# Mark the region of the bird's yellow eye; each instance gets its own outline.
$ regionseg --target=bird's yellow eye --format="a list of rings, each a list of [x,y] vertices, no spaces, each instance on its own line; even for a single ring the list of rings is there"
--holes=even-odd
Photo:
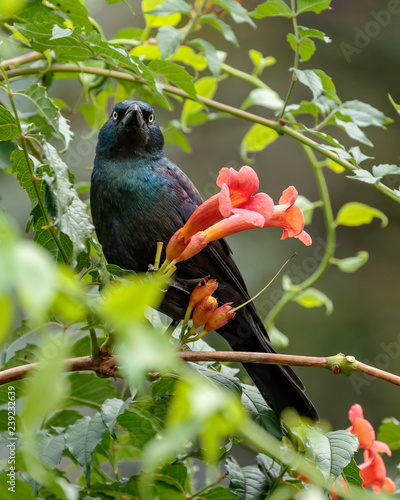
[[[152,123],[154,119],[154,115],[152,113],[150,116],[149,114],[148,121],[150,123]]]
[[[118,119],[118,114],[115,110],[112,115],[113,119],[116,120]]]

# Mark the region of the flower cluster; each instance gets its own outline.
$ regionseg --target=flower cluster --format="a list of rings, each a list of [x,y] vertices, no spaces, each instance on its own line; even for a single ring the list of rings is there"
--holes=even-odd
[[[190,341],[196,341],[210,331],[219,329],[235,316],[234,308],[230,306],[233,303],[226,303],[219,307],[217,300],[213,295],[218,287],[218,281],[206,277],[196,285],[191,294],[188,308],[185,315],[184,324],[187,325],[192,314],[193,325],[181,341],[181,344]],[[196,330],[203,325],[202,331],[196,335]]]
[[[220,192],[204,202],[197,208],[183,227],[174,234],[167,246],[166,255],[168,261],[175,263],[186,260],[197,254],[210,242],[244,230],[256,228],[277,226],[283,229],[282,240],[292,236],[299,239],[307,246],[311,244],[311,238],[304,230],[304,216],[300,208],[294,204],[298,195],[297,190],[292,186],[286,189],[279,200],[279,204],[274,206],[272,199],[265,193],[259,193],[255,194],[259,187],[259,180],[255,171],[250,166],[243,166],[238,172],[232,168],[222,168],[217,179],[217,185],[221,188]]]
[[[394,481],[386,476],[386,468],[380,453],[385,453],[390,456],[391,452],[387,444],[379,441],[375,441],[375,432],[369,421],[364,418],[362,407],[358,404],[354,404],[349,411],[349,419],[352,424],[348,429],[352,434],[357,434],[359,442],[359,449],[364,449],[364,463],[360,465],[360,475],[363,480],[363,487],[367,487],[372,486],[373,492],[380,492],[385,491],[388,493],[393,493],[395,489]]]
[[[359,449],[364,449],[364,462],[360,466],[360,475],[363,481],[363,488],[372,487],[373,491],[377,493],[385,492],[391,495],[395,490],[395,485],[391,478],[386,476],[386,468],[380,453],[385,453],[390,456],[391,452],[387,444],[379,441],[375,440],[375,432],[370,422],[364,418],[362,407],[358,404],[354,404],[349,411],[349,419],[352,425],[347,430],[358,437],[359,443]],[[336,488],[334,487],[331,493],[332,500],[337,500]],[[345,488],[345,483],[342,478],[342,483]]]

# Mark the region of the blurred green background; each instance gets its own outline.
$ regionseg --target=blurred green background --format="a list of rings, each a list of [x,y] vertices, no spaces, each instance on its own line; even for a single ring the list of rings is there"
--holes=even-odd
[[[345,174],[326,173],[335,213],[346,202],[359,201],[378,208],[389,217],[389,225],[383,230],[376,219],[371,225],[354,228],[338,227],[337,258],[351,257],[361,249],[370,253],[369,262],[355,274],[345,274],[332,266],[316,286],[330,297],[334,304],[334,312],[328,317],[323,309],[306,309],[291,303],[278,318],[276,326],[290,338],[290,345],[284,352],[317,356],[331,355],[341,352],[354,355],[357,359],[400,374],[399,247],[400,210],[398,205],[368,185],[348,180]],[[396,102],[400,102],[399,68],[400,58],[400,13],[384,16],[388,1],[333,0],[332,9],[320,15],[304,14],[300,24],[322,30],[333,40],[331,44],[317,43],[317,54],[300,68],[322,68],[333,80],[342,101],[356,99],[370,103],[395,120],[387,129],[367,129],[367,136],[376,144],[373,150],[362,144],[363,152],[376,158],[363,164],[364,168],[381,163],[399,163],[400,152],[399,127],[400,121],[386,95],[390,93]],[[300,255],[283,271],[294,279],[304,278],[315,270],[322,252],[325,236],[322,215],[317,211],[308,230],[315,243],[306,249],[298,240],[279,241],[280,229],[250,231],[228,238],[237,262],[253,295],[267,283],[285,260],[296,251]],[[322,418],[328,418],[335,428],[348,427],[347,412],[352,403],[360,403],[375,428],[384,417],[400,416],[399,387],[360,376],[347,378],[316,369],[297,370],[307,386],[307,392],[318,408]],[[192,153],[186,154],[176,147],[166,147],[167,155],[188,174],[206,198],[216,191],[215,179],[222,166],[240,167],[243,163],[240,157],[239,145],[250,124],[234,117],[207,123],[193,129],[189,136]],[[253,69],[247,52],[252,48],[277,59],[277,63],[264,71],[262,79],[284,98],[290,81],[289,67],[293,66],[293,53],[286,41],[286,35],[292,28],[290,20],[273,18],[257,21],[257,31],[246,25],[234,26],[241,46],[237,49],[212,30],[205,30],[202,35],[228,54],[227,63],[248,72]],[[281,137],[264,151],[254,156],[254,166],[260,177],[260,189],[270,194],[277,203],[283,189],[294,184],[300,193],[313,201],[319,198],[313,173],[299,144],[288,137]],[[76,137],[64,158],[80,182],[89,180],[97,139],[77,112],[69,116]],[[107,37],[113,37],[122,27],[144,27],[139,1],[130,1],[135,17],[121,4],[108,6],[105,2],[93,0],[85,2],[91,14],[102,26]],[[0,170],[0,195],[5,208],[24,229],[30,202],[13,177]],[[252,88],[242,81],[230,79],[221,83],[214,99],[239,107]],[[85,102],[77,82],[55,81],[49,92],[50,96],[62,98],[71,106]],[[281,277],[256,301],[263,316],[280,296]],[[181,104],[176,103],[172,112],[156,107],[156,118],[160,126],[180,114]],[[298,83],[293,92],[291,103],[311,98],[309,90]],[[365,47],[358,49],[353,38],[366,30],[372,35],[363,38]],[[357,145],[336,128],[333,132],[346,146]],[[249,110],[271,118],[273,113],[260,107]],[[371,26],[375,14],[380,15],[386,26]],[[250,11],[260,2],[245,1],[246,6]],[[350,45],[357,49],[348,55]]]

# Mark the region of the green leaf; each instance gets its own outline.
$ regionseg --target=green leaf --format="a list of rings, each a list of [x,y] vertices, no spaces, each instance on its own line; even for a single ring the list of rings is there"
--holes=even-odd
[[[205,40],[199,38],[190,41],[190,43],[198,47],[203,52],[208,64],[210,70],[213,75],[217,77],[220,73],[220,69],[225,53],[221,52],[218,52],[212,44]]]
[[[64,429],[75,422],[83,416],[80,413],[74,410],[67,409],[63,409],[52,414],[50,418],[46,420],[45,424],[45,428],[62,428]]]
[[[263,57],[263,54],[259,51],[250,48],[249,52],[249,56],[252,61],[254,65],[254,72],[256,75],[260,75],[266,67],[270,66],[276,63],[276,59],[273,57],[269,56]]]
[[[311,287],[304,290],[297,295],[293,300],[295,301],[304,307],[309,308],[325,306],[326,308],[326,312],[328,315],[332,313],[333,309],[333,304],[331,300],[322,292],[312,287]]]
[[[49,163],[54,174],[53,189],[52,193],[56,196],[58,204],[58,212],[60,216],[59,226],[61,231],[67,235],[72,242],[74,247],[73,258],[75,259],[79,253],[85,250],[87,241],[92,237],[93,226],[90,223],[85,204],[80,199],[70,181],[69,170],[66,164],[62,161],[55,148],[45,141],[43,148],[44,155]]]
[[[195,363],[188,363],[190,366],[203,376],[220,387],[222,387],[231,392],[239,396],[242,394],[242,389],[241,384],[238,378],[227,375],[219,372],[210,367],[206,367]]]
[[[239,497],[228,489],[219,485],[218,487],[208,490],[195,496],[200,500],[238,500]]]
[[[23,95],[29,98],[37,107],[39,114],[44,117],[49,126],[55,131],[56,135],[60,135],[64,142],[65,148],[67,149],[72,138],[73,138],[73,134],[66,119],[62,116],[58,107],[54,104],[53,100],[48,97],[45,88],[38,83],[34,83],[24,90],[19,91],[17,95]]]
[[[92,27],[91,23],[88,17],[88,12],[84,5],[78,0],[63,0],[57,3],[57,8],[67,15],[69,19],[70,19],[77,25],[85,28],[87,32],[91,31]]]
[[[350,147],[349,151],[352,155],[357,165],[366,160],[367,159],[374,159],[374,157],[371,157],[366,155],[362,153],[359,147],[360,146],[355,146],[351,148]]]
[[[384,419],[382,424],[379,428],[377,439],[387,444],[392,451],[400,449],[400,423],[395,417]]]
[[[131,10],[131,11],[134,15],[134,12],[133,7],[129,4],[127,0],[106,0],[107,4],[112,5],[110,4],[122,3]]]
[[[252,152],[258,152],[264,150],[266,147],[277,139],[279,135],[275,130],[259,124],[254,124],[246,134],[242,141],[241,146],[241,155],[244,161],[251,163],[252,161],[247,155],[247,153]]]
[[[110,379],[102,379],[98,377],[93,373],[80,373],[76,372],[67,376],[70,386],[70,394],[67,402],[68,406],[85,406],[99,410],[103,402],[107,399],[117,398],[120,394],[113,386]]]
[[[358,169],[354,170],[354,176],[347,176],[347,178],[360,181],[369,184],[375,184],[379,182],[381,178],[382,177],[375,177],[372,173],[367,170],[359,168],[361,169]]]
[[[173,14],[169,15],[163,15],[162,13],[157,15],[152,15],[148,13],[150,11],[158,7],[164,3],[163,0],[142,0],[142,11],[145,16],[146,24],[147,28],[156,27],[167,25],[176,26],[180,22],[182,17],[180,13]],[[189,14],[190,10],[190,6],[178,3],[186,11],[189,7]],[[174,9],[174,5],[177,3],[171,0],[170,0],[166,7],[172,3],[171,8]]]
[[[159,16],[163,17],[178,13],[185,14],[190,14],[191,10],[190,9],[190,5],[183,0],[165,0],[156,7],[150,10],[143,9],[146,14],[150,14],[154,16]]]
[[[394,108],[399,115],[400,115],[400,105],[397,104],[393,99],[389,93],[388,95],[389,99]]]
[[[341,120],[335,114],[334,118],[336,125],[346,132],[349,137],[373,148],[373,143],[369,140],[362,130],[353,122]]]
[[[162,59],[165,59],[171,54],[175,51],[179,44],[181,37],[178,31],[172,26],[166,26],[160,27],[156,36],[157,45],[160,51]]]
[[[50,231],[46,229],[41,229],[41,227],[46,225],[44,218],[40,218],[35,225],[38,229],[35,229],[34,240],[37,244],[41,246],[52,255],[55,261],[62,263],[64,263],[64,254],[67,258],[67,263],[71,262],[73,254],[73,244],[68,235],[60,231],[56,232],[60,245],[63,250],[63,254],[53,237]]]
[[[131,401],[129,398],[125,401],[117,398],[107,399],[102,405],[101,410],[101,414],[103,422],[107,426],[112,437],[116,440],[115,427],[118,416],[123,413],[128,407]]]
[[[184,152],[190,153],[192,150],[187,138],[181,131],[174,123],[170,122],[163,130],[164,139],[166,145],[175,145],[181,148]]]
[[[1,320],[0,325],[0,346],[2,345],[12,326],[14,318],[15,312],[13,303],[9,296],[5,295],[0,295],[0,316]]]
[[[242,500],[264,500],[269,488],[264,475],[257,466],[249,466],[241,468],[235,459],[231,455],[226,459],[227,476],[230,481],[229,489]]]
[[[309,443],[311,451],[317,467],[323,474],[327,478],[331,477],[332,475],[336,477],[340,475],[345,467],[349,464],[358,448],[359,443],[356,436],[345,430],[341,430],[330,432],[324,435],[314,430],[309,433]]]
[[[54,436],[47,431],[42,430],[37,433],[37,440],[36,444],[38,453],[43,463],[53,468],[60,463],[63,451],[65,447],[65,436],[61,434]]]
[[[215,0],[215,3],[219,5],[229,13],[234,21],[239,24],[245,22],[249,24],[253,27],[255,27],[255,25],[251,18],[249,17],[248,12],[242,5],[234,0]]]
[[[329,169],[338,174],[339,174],[345,171],[346,169],[341,165],[333,160],[329,159],[330,160],[327,160],[325,164]]]
[[[160,60],[154,60],[149,63],[148,67],[156,74],[160,74],[170,81],[175,85],[189,94],[193,98],[197,101],[197,97],[195,87],[193,84],[193,80],[189,73],[181,66],[177,64],[170,61]]]
[[[354,123],[360,127],[374,126],[384,128],[384,125],[392,123],[392,119],[384,115],[381,111],[366,103],[356,100],[344,102],[338,109],[338,110],[341,115],[348,116]]]
[[[279,350],[288,347],[289,343],[289,341],[288,337],[277,328],[274,323],[270,323],[268,327],[268,335],[270,339],[270,344],[271,344],[273,348]]]
[[[106,425],[103,422],[100,413],[96,413],[92,418],[87,416],[77,421],[72,425],[68,427],[65,433],[65,443],[72,456],[78,461],[84,471],[86,479],[87,485],[90,486],[90,477],[91,473],[90,464],[93,453],[96,447],[102,440],[104,433],[107,429]]]
[[[329,99],[333,100],[333,101],[338,104],[342,104],[338,96],[337,95],[335,86],[333,83],[332,79],[323,71],[319,69],[314,69],[316,70],[311,70],[320,78],[323,88],[323,92]]]
[[[318,14],[322,11],[325,10],[329,9],[330,11],[330,6],[331,0],[298,0],[297,9],[297,14],[299,14],[303,12],[314,12]]]
[[[261,427],[278,439],[282,439],[283,434],[281,424],[279,418],[274,411],[270,409],[256,387],[252,385],[242,384],[242,395],[241,399],[244,406],[250,414],[251,418]]]
[[[358,496],[360,495],[365,495],[365,491],[362,486],[363,481],[360,475],[360,469],[353,458],[348,465],[344,468],[342,472],[342,476],[344,479],[348,488],[350,496],[354,491],[354,494]]]
[[[371,223],[375,217],[382,220],[381,227],[385,227],[388,223],[388,219],[380,210],[358,202],[350,202],[342,206],[338,213],[335,223],[335,225],[354,226],[358,226]]]
[[[276,110],[280,110],[283,105],[283,101],[277,93],[271,89],[267,88],[260,88],[252,90],[241,106],[241,109],[246,109],[251,106],[256,105],[265,107],[269,109]]]
[[[269,489],[275,487],[277,480],[281,474],[281,468],[277,462],[270,457],[264,454],[260,453],[256,457],[256,461],[259,468],[262,472],[267,482]]]
[[[331,262],[338,266],[340,270],[347,273],[351,273],[356,271],[364,265],[368,260],[369,256],[368,252],[364,251],[359,251],[356,256],[343,259],[331,259]]]
[[[292,12],[286,3],[282,0],[266,0],[268,1],[257,6],[256,10],[250,13],[254,18],[261,19],[265,17],[269,17],[276,16],[289,18],[292,16]]]
[[[295,203],[302,211],[304,215],[305,223],[305,225],[311,224],[314,211],[317,205],[309,200],[305,197],[301,195],[299,195]]]
[[[299,25],[298,28],[298,32],[300,36],[301,37],[305,37],[314,38],[322,40],[326,43],[331,43],[331,38],[327,37],[325,33],[320,31],[316,29],[304,27]]]
[[[17,178],[21,187],[25,189],[31,201],[32,208],[36,207],[37,201],[37,196],[31,178],[30,170],[28,166],[24,152],[19,146],[17,150],[16,148],[12,153],[10,159],[12,162],[12,172]],[[33,159],[29,154],[29,161],[31,165],[32,169],[34,169],[34,163]],[[40,191],[42,182],[40,179],[37,183],[39,193]]]
[[[154,416],[148,413],[142,414],[139,407],[136,413],[135,408],[135,402],[132,405],[132,410],[127,410],[118,416],[117,420],[117,424],[129,433],[129,443],[139,450],[143,450],[145,447],[154,437],[160,431],[159,424]]]
[[[400,169],[397,165],[391,164],[380,164],[380,165],[372,167],[372,172],[374,176],[375,177],[379,179],[386,175],[400,175]]]
[[[238,42],[233,30],[232,30],[231,26],[226,23],[213,15],[207,14],[200,17],[200,22],[205,22],[209,24],[218,30],[224,37],[228,41],[232,43],[236,46],[238,46]]]
[[[196,81],[194,85],[197,94],[203,97],[212,98],[217,90],[218,80],[214,77],[203,77]],[[203,105],[197,102],[186,100],[183,107],[181,118],[181,121],[184,128],[186,125],[190,116],[203,110]]]
[[[299,82],[308,87],[312,91],[314,99],[315,99],[321,95],[323,91],[323,85],[320,77],[312,70],[301,70],[294,68],[292,68]]]
[[[34,500],[38,498],[34,494],[33,489],[33,485],[21,479],[17,476],[15,478],[15,483],[14,490],[11,490],[6,482],[10,480],[9,471],[4,470],[4,472],[0,473],[0,492],[2,500],[16,500],[16,491],[20,499],[27,500]]]
[[[0,141],[5,141],[10,140],[15,137],[18,133],[18,129],[17,124],[14,117],[7,109],[0,105]]]

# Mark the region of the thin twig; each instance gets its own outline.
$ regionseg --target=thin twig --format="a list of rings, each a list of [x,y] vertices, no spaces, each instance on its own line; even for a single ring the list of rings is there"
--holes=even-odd
[[[323,357],[302,356],[272,353],[244,352],[218,351],[206,351],[200,352],[186,351],[176,353],[185,361],[192,361],[235,362],[309,367],[330,369],[334,374],[341,374],[349,375],[355,372],[361,372],[371,376],[400,386],[400,376],[373,367],[357,361],[353,356],[346,356],[341,353],[335,356]],[[64,360],[65,370],[69,372],[78,371],[92,371],[112,377],[122,377],[118,370],[119,357],[102,351],[99,360],[95,360],[90,356],[68,359]],[[31,375],[32,371],[39,366],[39,363],[32,363],[0,371],[0,385],[12,382]]]

